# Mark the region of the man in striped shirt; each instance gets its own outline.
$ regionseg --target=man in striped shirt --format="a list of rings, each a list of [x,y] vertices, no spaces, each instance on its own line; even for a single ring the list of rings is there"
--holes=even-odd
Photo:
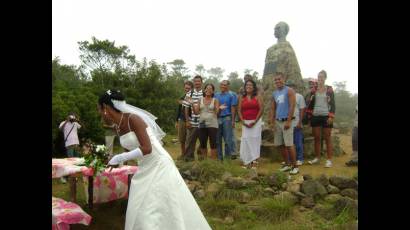
[[[202,78],[200,75],[196,75],[193,79],[194,89],[187,93],[182,105],[183,105],[185,109],[185,113],[187,132],[187,137],[185,153],[184,159],[187,161],[190,161],[194,160],[194,153],[197,139],[199,138],[199,119],[200,115],[195,114],[192,107],[196,104],[198,107],[200,101],[203,96],[202,87]],[[197,150],[197,154],[199,157],[200,152],[198,146]]]

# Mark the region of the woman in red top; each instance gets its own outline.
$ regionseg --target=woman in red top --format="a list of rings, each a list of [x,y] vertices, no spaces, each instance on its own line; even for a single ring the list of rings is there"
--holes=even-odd
[[[256,166],[257,162],[256,160],[260,157],[261,135],[262,129],[262,123],[261,118],[263,110],[263,105],[261,97],[257,95],[257,90],[256,83],[252,80],[247,80],[245,83],[245,92],[240,96],[238,105],[239,117],[241,120],[243,125],[242,128],[242,133],[240,149],[240,157],[244,164],[248,168]]]

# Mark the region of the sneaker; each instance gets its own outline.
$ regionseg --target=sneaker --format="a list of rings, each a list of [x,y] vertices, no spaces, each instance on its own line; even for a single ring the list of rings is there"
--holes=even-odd
[[[318,164],[319,163],[319,159],[318,158],[314,158],[313,160],[307,162],[312,165],[314,164]]]
[[[357,166],[358,164],[358,162],[356,161],[351,160],[345,163],[347,167],[348,166]]]
[[[286,162],[284,161],[280,163],[282,164],[280,165],[286,165]]]
[[[279,171],[284,172],[291,170],[291,167],[287,165],[284,165],[283,167],[279,169]]]
[[[293,167],[291,171],[290,170],[289,174],[294,175],[299,173],[299,171],[298,167]]]
[[[299,166],[303,165],[303,161],[297,160],[296,163],[297,166]]]
[[[61,177],[60,181],[64,184],[68,183],[67,182],[67,180],[63,177]]]
[[[331,160],[326,160],[326,162],[325,167],[328,168],[332,167],[332,164]]]

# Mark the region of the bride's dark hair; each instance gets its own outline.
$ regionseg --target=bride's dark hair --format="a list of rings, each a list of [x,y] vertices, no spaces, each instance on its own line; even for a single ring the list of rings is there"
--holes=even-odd
[[[101,107],[105,104],[109,106],[115,110],[115,111],[120,112],[122,112],[115,108],[111,100],[113,100],[124,101],[125,99],[123,94],[118,90],[111,89],[104,92],[99,98],[98,102]]]

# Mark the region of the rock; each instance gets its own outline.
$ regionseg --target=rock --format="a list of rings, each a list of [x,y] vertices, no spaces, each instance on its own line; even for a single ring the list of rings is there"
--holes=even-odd
[[[264,191],[265,192],[269,194],[273,194],[272,195],[276,192],[271,188],[265,188]]]
[[[193,193],[195,192],[196,185],[191,183],[190,183],[186,185],[188,186],[188,187],[192,194]]]
[[[282,189],[285,190],[287,189],[287,183],[283,183],[281,186]]]
[[[301,187],[301,191],[308,196],[314,197],[314,198],[318,197],[322,197],[326,195],[327,193],[327,191],[325,187],[320,183],[316,180],[308,180],[303,182]]]
[[[287,200],[291,202],[292,204],[296,204],[298,202],[298,198],[294,195],[289,192],[285,191],[282,192],[277,195],[274,195],[274,199],[278,199]]]
[[[268,181],[269,185],[277,187],[281,187],[283,183],[287,182],[287,177],[285,173],[281,172],[275,172],[269,177]]]
[[[258,174],[255,169],[251,169],[245,177],[246,179],[251,180],[258,180]]]
[[[340,195],[349,197],[355,200],[359,199],[358,198],[358,194],[356,190],[351,188],[349,188],[342,190],[340,193]]]
[[[233,217],[229,216],[225,217],[225,218],[223,222],[226,224],[232,224],[234,221]]]
[[[199,164],[197,163],[196,163],[192,165],[191,171],[192,177],[198,178],[200,176],[201,172],[201,168]]]
[[[227,181],[228,178],[232,177],[232,174],[229,172],[224,172],[224,173],[221,178],[223,181]]]
[[[336,201],[342,198],[342,196],[338,194],[330,194],[328,195],[323,199],[326,201],[326,202],[334,204]]]
[[[321,174],[317,180],[324,186],[325,186],[325,187],[329,185],[329,179],[325,176],[327,175]]]
[[[247,184],[245,180],[245,179],[238,177],[232,177],[228,178],[226,182],[227,182],[227,186],[232,189],[236,189],[245,188]]]
[[[304,199],[302,198],[308,197],[306,195],[299,191],[294,193],[292,193],[300,199]]]
[[[305,208],[306,207],[300,206],[299,209],[300,212],[303,212],[309,210]]]
[[[329,194],[338,194],[340,191],[337,187],[330,184],[327,186],[327,190]]]
[[[357,201],[347,197],[342,197],[342,198],[336,201],[334,205],[334,210],[338,216],[344,209],[346,209],[356,218],[357,218],[358,212],[358,205]]]
[[[341,190],[348,188],[352,188],[357,190],[358,183],[354,179],[346,177],[337,176],[333,176],[329,178],[330,185],[331,184],[337,187]]]
[[[297,183],[291,182],[289,183],[288,184],[286,190],[287,191],[293,193],[299,192],[300,190],[301,185]]]
[[[271,128],[264,128],[262,131],[261,136],[262,134],[262,139],[267,141],[272,142],[274,141],[274,130]]]
[[[192,179],[192,175],[190,170],[187,170],[183,172],[182,171],[181,176],[185,179],[191,180]]]
[[[312,176],[308,174],[304,174],[303,177],[304,181],[311,180],[314,178]]]
[[[241,191],[240,196],[238,200],[239,203],[248,203],[251,199],[251,195],[248,195],[250,194],[246,192],[242,192]]]
[[[306,197],[301,200],[301,205],[306,208],[311,208],[315,206],[315,203],[313,198],[309,196]]]
[[[220,185],[218,183],[212,182],[214,183],[209,184],[206,190],[207,193],[215,193],[219,191]]]
[[[204,190],[202,189],[198,190],[197,189],[194,193],[195,198],[200,198],[198,199],[204,198],[206,194]]]
[[[258,182],[254,180],[244,180],[244,183],[245,187],[249,187],[254,186],[258,184]]]
[[[261,144],[260,156],[266,158],[271,159],[269,160],[277,162],[282,160],[283,158],[277,147],[273,145],[273,141],[267,141],[263,139],[262,143]]]
[[[303,176],[301,175],[296,175],[293,181],[292,182],[296,184],[302,184],[304,180]]]
[[[324,205],[317,204],[313,209],[313,211],[317,214],[321,216],[327,220],[330,220],[336,216],[335,213],[332,208],[328,208],[323,206]]]

